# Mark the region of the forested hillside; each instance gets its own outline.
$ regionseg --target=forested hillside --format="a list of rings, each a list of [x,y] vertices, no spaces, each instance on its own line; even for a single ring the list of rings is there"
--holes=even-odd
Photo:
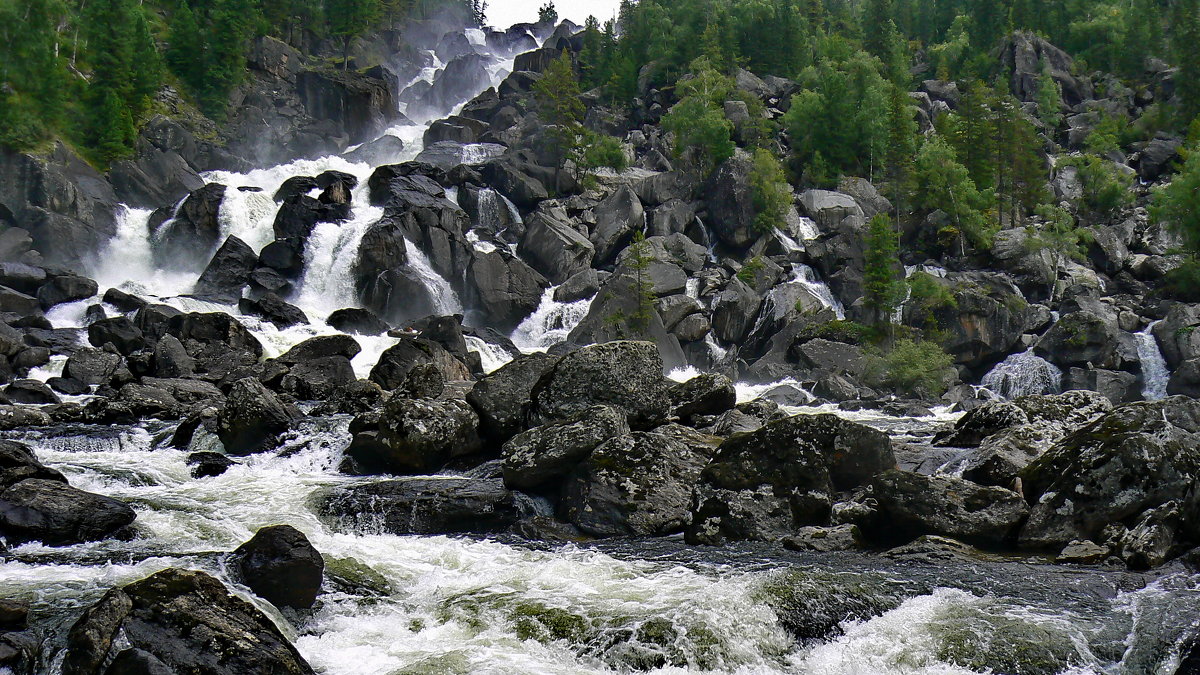
[[[345,51],[352,39],[369,30],[413,18],[454,10],[464,23],[480,23],[484,6],[480,0],[191,0],[1,0],[0,15],[0,144],[19,150],[35,149],[55,134],[67,138],[99,166],[131,154],[138,129],[153,111],[155,96],[163,85],[172,85],[183,91],[206,115],[219,122],[224,116],[230,91],[246,77],[246,53],[254,36],[272,35],[309,52],[345,62]]]

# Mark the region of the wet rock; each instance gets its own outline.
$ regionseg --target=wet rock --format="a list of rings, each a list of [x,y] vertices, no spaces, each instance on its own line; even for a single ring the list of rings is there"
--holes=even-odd
[[[500,479],[445,478],[416,478],[383,481],[347,488],[335,489],[322,503],[321,512],[350,527],[402,535],[418,534],[490,533],[503,531],[533,511],[527,497],[506,489]]]
[[[1112,354],[1117,344],[1117,327],[1096,314],[1086,311],[1078,311],[1063,316],[1054,325],[1035,345],[1035,352],[1060,367],[1083,366],[1090,364],[1101,367]]]
[[[775,540],[793,532],[797,526],[826,524],[831,511],[835,482],[841,489],[848,489],[868,478],[895,465],[889,439],[879,431],[829,415],[797,415],[767,423],[757,430],[731,436],[722,443],[711,463],[704,471],[696,489],[692,523],[687,532],[688,541],[696,543],[717,543],[727,540]]]
[[[337,310],[330,314],[326,322],[330,326],[344,333],[372,336],[382,335],[392,328],[370,310],[357,308],[346,308]]]
[[[115,534],[132,523],[137,515],[124,502],[73,488],[62,481],[39,478],[28,478],[14,484],[0,492],[0,534],[10,543],[38,541],[50,546],[64,546],[103,539]]]
[[[109,591],[72,626],[67,641],[67,651],[63,666],[63,675],[90,675],[102,672],[102,667],[113,654],[135,649],[145,652],[175,673],[202,672],[214,675],[244,675],[248,673],[272,673],[278,675],[309,675],[314,672],[268,617],[248,603],[234,596],[217,580],[202,572],[169,568],[140,581]]]
[[[252,333],[233,317],[225,313],[216,312],[212,313],[199,313],[177,314],[169,317],[166,327],[166,332],[176,337],[187,346],[189,340],[193,340],[203,345],[218,345],[227,350],[244,353],[256,360],[262,357],[262,345]]]
[[[187,465],[192,467],[190,473],[193,478],[197,479],[222,475],[232,466],[238,464],[225,455],[216,452],[202,451],[190,454],[186,461]]]
[[[555,289],[553,299],[557,302],[567,303],[590,298],[596,295],[608,274],[589,268],[573,275]]]
[[[38,301],[45,310],[57,305],[90,298],[96,295],[98,291],[98,284],[94,281],[85,277],[74,275],[61,275],[53,278],[38,289],[37,294]]]
[[[1119,407],[1062,439],[1021,472],[1026,498],[1033,504],[1028,522],[1021,531],[1020,544],[1032,548],[1060,547],[1076,539],[1100,540],[1101,530],[1113,523],[1134,526],[1146,513],[1173,500],[1182,505],[1184,521],[1192,522],[1195,517],[1191,487],[1200,473],[1200,402],[1184,397],[1172,397],[1161,401],[1134,403]],[[1172,542],[1176,548],[1190,542],[1190,534]]]
[[[164,378],[190,377],[195,371],[195,360],[189,355],[181,342],[174,335],[164,335],[155,346],[154,354],[155,372],[156,376]]]
[[[715,373],[704,373],[685,382],[675,384],[671,386],[668,395],[670,397],[673,415],[682,420],[688,420],[696,416],[709,415],[717,415],[733,408],[736,403],[736,391],[732,382],[728,377]]]
[[[283,376],[280,384],[281,390],[300,400],[324,400],[358,380],[350,359],[340,355],[329,356],[304,359],[292,366],[287,374]]]
[[[23,630],[27,627],[29,607],[26,603],[11,599],[0,599],[0,631],[18,631]]]
[[[843,524],[830,527],[811,526],[799,528],[796,534],[784,537],[782,541],[784,547],[791,550],[800,551],[816,551],[821,552],[859,550],[864,546],[863,538],[858,526],[851,524]]]
[[[497,442],[503,442],[525,429],[527,412],[533,389],[543,374],[552,368],[559,358],[543,353],[535,353],[519,357],[476,382],[465,398],[479,414],[481,432],[488,438]]]
[[[629,434],[629,428],[623,412],[610,406],[596,406],[582,412],[573,420],[535,427],[514,436],[505,443],[502,449],[504,482],[509,488],[520,489],[536,488],[567,475],[597,447],[610,439]]]
[[[366,71],[336,69],[304,70],[296,75],[296,91],[307,113],[318,120],[330,120],[346,133],[350,143],[358,143],[376,138],[397,116],[398,107],[392,84],[397,76],[381,68],[373,68]]]
[[[632,240],[634,229],[641,229],[645,219],[645,212],[635,192],[628,185],[623,185],[597,205],[594,210],[596,223],[592,230],[590,239],[595,249],[592,265],[600,268],[612,261]]]
[[[1107,558],[1111,552],[1109,547],[1100,545],[1088,540],[1073,540],[1065,546],[1055,558],[1055,562],[1062,563],[1089,564],[1098,564]]]
[[[1004,542],[1027,515],[1028,510],[1020,495],[1002,488],[980,486],[965,480],[948,476],[930,476],[894,470],[882,474],[872,481],[872,495],[877,503],[877,519],[870,532],[873,539],[894,541],[929,534],[951,537],[965,541],[996,545]]]
[[[28,478],[35,478],[66,483],[66,478],[56,470],[45,466],[39,461],[31,448],[24,444],[12,441],[0,441],[0,491]]]
[[[198,263],[204,263],[203,254],[214,249],[217,245],[221,231],[218,215],[227,187],[218,183],[210,183],[191,192],[178,209],[172,222],[162,230],[163,234],[152,251],[156,265],[160,267],[185,266],[198,271]]]
[[[310,360],[334,356],[340,356],[350,360],[359,354],[361,347],[355,339],[346,335],[328,335],[310,338],[296,345],[277,359],[281,362],[288,364],[301,364]]]
[[[384,351],[370,373],[369,379],[388,392],[400,388],[404,383],[410,370],[417,364],[433,364],[441,371],[446,381],[461,381],[470,379],[470,372],[464,364],[441,345],[434,341],[418,337],[400,337],[396,344]]]
[[[201,275],[195,286],[193,293],[197,296],[220,304],[236,304],[241,297],[243,290],[249,283],[252,274],[258,263],[258,256],[245,242],[234,236],[229,236],[215,254]]]
[[[275,293],[267,292],[257,299],[242,298],[238,302],[238,308],[241,313],[260,317],[267,320],[277,328],[281,330],[294,326],[308,323],[308,318],[302,310],[286,302]]]
[[[111,344],[119,354],[126,356],[145,347],[146,341],[141,330],[131,321],[126,317],[120,316],[94,322],[88,328],[88,340],[94,347],[103,347],[107,344]]]
[[[734,277],[716,298],[713,305],[712,324],[714,334],[723,342],[742,343],[754,324],[762,303],[762,296],[739,279]]]
[[[22,406],[0,405],[0,430],[9,430],[28,427],[51,425],[52,420],[49,414],[40,410]]]
[[[574,275],[590,268],[595,252],[593,244],[568,223],[546,213],[539,211],[526,220],[526,231],[520,242],[517,252],[521,259],[527,262],[553,284],[561,284]]]
[[[277,606],[304,609],[312,607],[321,589],[325,561],[302,532],[288,525],[277,525],[262,528],[248,541],[237,548],[230,556],[230,564],[237,569],[241,577],[254,593]]]
[[[668,435],[651,432],[634,432],[610,439],[594,449],[569,478],[564,488],[559,508],[561,516],[587,533],[599,536],[640,535],[663,535],[681,531],[691,520],[692,488],[715,451],[713,446],[686,443]]]
[[[545,373],[531,392],[530,421],[539,424],[569,419],[593,405],[608,404],[620,408],[627,414],[631,428],[639,429],[654,426],[666,416],[670,405],[666,381],[663,375],[662,359],[653,342],[617,341],[584,347],[561,358],[553,368]]]
[[[514,328],[539,306],[543,292],[550,284],[541,274],[505,249],[497,249],[488,253],[477,254],[473,259],[467,273],[470,303],[481,309],[488,325],[507,332]]]
[[[38,405],[61,403],[58,397],[45,383],[37,380],[23,379],[13,381],[4,390],[4,394],[11,403]]]
[[[282,402],[256,379],[247,377],[239,380],[233,384],[217,421],[217,432],[227,453],[234,455],[246,455],[271,450],[277,446],[279,434],[287,430],[291,422],[300,416],[299,410]]]
[[[52,377],[45,382],[49,387],[58,393],[70,396],[76,396],[89,393],[91,391],[88,385],[74,378]]]
[[[478,453],[483,447],[478,432],[479,418],[472,408],[462,400],[435,401],[422,399],[416,400],[393,397],[384,407],[376,428],[358,433],[346,451],[347,463],[343,468],[353,473],[387,473],[399,475],[429,473],[441,468],[454,458]]]

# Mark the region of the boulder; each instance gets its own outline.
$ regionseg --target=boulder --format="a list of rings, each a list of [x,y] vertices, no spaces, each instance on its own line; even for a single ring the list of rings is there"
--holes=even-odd
[[[269,292],[256,299],[243,298],[238,301],[238,308],[241,313],[260,317],[268,321],[278,329],[282,330],[294,326],[308,323],[308,318],[302,310],[286,302],[274,293]]]
[[[755,209],[750,177],[753,162],[747,153],[739,150],[716,169],[705,188],[705,199],[709,212],[707,221],[720,241],[735,249],[745,249],[759,237],[754,227]]]
[[[15,483],[0,492],[0,535],[10,544],[39,541],[49,546],[65,546],[107,538],[120,532],[135,520],[137,514],[126,504],[118,500],[74,488],[59,478],[30,477]]]
[[[240,546],[231,554],[229,562],[255,594],[277,606],[304,609],[312,607],[321,589],[325,561],[302,532],[289,525],[277,525],[259,529],[251,539]]]
[[[574,275],[590,268],[595,252],[593,244],[569,224],[544,212],[540,211],[527,218],[525,233],[521,240],[517,251],[518,255],[553,284],[561,284]]]
[[[767,423],[756,430],[731,436],[722,443],[711,463],[705,468],[696,489],[692,523],[687,532],[688,541],[696,543],[717,543],[727,540],[778,540],[800,526],[826,524],[831,511],[834,488],[849,489],[896,465],[888,437],[877,430],[830,415],[797,415]]]
[[[157,267],[179,268],[199,271],[207,261],[207,254],[217,247],[221,230],[219,219],[219,210],[224,198],[227,186],[217,183],[209,183],[191,192],[175,212],[174,217],[162,225],[156,233],[157,241],[152,252]]]
[[[862,209],[852,196],[833,191],[813,189],[803,192],[800,196],[799,201],[805,212],[824,232],[838,229],[846,218],[864,219],[865,215]]]
[[[1193,487],[1200,474],[1200,401],[1177,396],[1162,400],[1128,404],[1115,409],[1059,441],[1020,473],[1026,498],[1033,504],[1028,521],[1020,532],[1020,544],[1033,548],[1060,548],[1076,538],[1102,542],[1101,531],[1113,524],[1132,526],[1148,512],[1174,500],[1181,505],[1183,521],[1194,525],[1200,517]],[[1193,535],[1173,541],[1175,548],[1191,542]]]
[[[235,381],[217,418],[217,433],[227,453],[234,455],[245,455],[272,450],[278,445],[280,434],[287,430],[293,420],[301,416],[299,411],[292,406],[282,402],[257,379],[248,377]]]
[[[169,568],[145,579],[108,592],[70,628],[62,669],[63,675],[92,675],[113,670],[103,670],[110,659],[117,660],[125,651],[136,650],[147,653],[173,673],[207,673],[213,675],[245,675],[249,673],[271,673],[275,675],[310,675],[314,672],[269,618],[249,603],[233,595],[217,580],[203,572]],[[130,672],[153,673],[150,669]]]
[[[334,356],[340,356],[351,360],[360,353],[361,347],[355,339],[346,335],[326,335],[310,338],[294,346],[278,358],[280,362],[291,365],[303,363],[310,360]]]
[[[332,121],[346,134],[350,143],[359,143],[374,139],[398,117],[394,88],[395,75],[381,68],[374,68],[364,71],[330,68],[318,70],[303,70],[296,75],[296,91],[307,113],[315,119]]]
[[[519,324],[539,306],[544,291],[550,284],[541,274],[506,249],[498,248],[489,252],[476,254],[467,270],[466,285],[468,290],[467,305],[478,309],[482,314],[487,325],[508,333]]]
[[[535,427],[513,436],[502,447],[504,481],[507,486],[514,489],[537,488],[567,475],[597,447],[610,439],[629,434],[629,428],[623,412],[611,406],[596,406],[582,412],[572,420]]]
[[[187,458],[187,465],[191,466],[190,475],[195,479],[218,476],[223,474],[232,466],[237,465],[232,459],[220,453],[208,451],[191,453]]]
[[[27,316],[40,311],[41,304],[36,297],[2,286],[0,286],[0,311]]]
[[[96,347],[103,347],[107,344],[111,344],[119,354],[126,356],[145,347],[146,341],[141,330],[129,319],[121,316],[95,321],[88,328],[88,337],[91,344]]]
[[[23,379],[12,381],[4,390],[4,395],[11,403],[36,405],[61,403],[49,386],[39,380]]]
[[[48,277],[45,269],[38,266],[13,261],[4,257],[0,263],[0,285],[27,295],[36,294],[41,287],[46,283]]]
[[[1117,347],[1117,327],[1100,316],[1091,312],[1081,310],[1063,316],[1040,338],[1035,346],[1035,353],[1040,356],[1061,367],[1068,368],[1074,366],[1101,366],[1106,363]]]
[[[483,447],[478,433],[479,417],[468,404],[460,400],[435,401],[424,399],[416,400],[394,397],[384,407],[375,429],[358,432],[346,451],[347,461],[345,468],[356,474],[385,473],[398,475],[430,473],[439,469],[455,458],[478,453]]]
[[[668,395],[671,401],[672,414],[681,420],[688,420],[696,416],[718,415],[733,408],[736,403],[736,392],[733,382],[726,376],[716,373],[703,373],[685,382],[678,383],[671,386]]]
[[[494,442],[503,442],[525,429],[528,406],[533,389],[544,373],[551,369],[559,358],[543,353],[534,353],[519,357],[477,381],[467,394],[466,400],[479,413],[481,434]]]
[[[280,382],[280,389],[299,400],[313,401],[329,399],[337,393],[358,380],[350,359],[341,355],[328,356],[306,359],[292,366]]]
[[[422,337],[400,337],[394,345],[383,352],[369,375],[369,379],[385,390],[392,391],[402,386],[409,372],[415,365],[427,363],[435,365],[442,373],[446,381],[461,381],[470,379],[470,372],[464,364],[444,347],[436,342]]]
[[[742,343],[753,326],[762,304],[762,296],[736,276],[726,286],[715,299],[713,304],[712,323],[714,333],[722,342]]]
[[[39,461],[31,448],[24,444],[13,441],[0,441],[0,491],[28,478],[35,478],[66,483],[66,478],[56,470],[46,467]]]
[[[561,516],[587,533],[598,536],[641,535],[664,535],[681,531],[690,523],[693,486],[713,455],[717,444],[688,443],[668,435],[651,432],[633,432],[612,438],[594,449],[567,480],[559,507]]]
[[[258,339],[235,318],[222,312],[200,313],[177,314],[170,316],[166,323],[165,332],[175,336],[186,346],[191,340],[203,345],[218,345],[227,350],[243,353],[255,360],[261,358],[263,351],[262,346]],[[143,315],[139,311],[139,319]]]
[[[637,195],[628,185],[622,185],[594,208],[596,223],[592,229],[590,240],[595,249],[592,267],[603,267],[613,260],[631,241],[635,231],[641,231],[645,223],[645,212]]]
[[[981,486],[953,476],[930,476],[893,469],[880,475],[871,482],[871,494],[877,503],[876,520],[868,533],[876,540],[897,542],[925,535],[947,536],[971,543],[998,545],[1007,540],[1027,515],[1029,509],[1019,495],[1007,489]]]
[[[532,503],[528,498],[506,489],[499,478],[473,479],[458,477],[438,477],[381,481],[352,487],[334,489],[320,505],[320,512],[344,525],[373,532],[382,531],[398,535],[419,534],[492,533],[504,531],[527,515],[533,515]]]
[[[653,342],[617,341],[584,347],[561,358],[554,367],[545,373],[531,392],[529,420],[536,424],[567,420],[595,405],[608,404],[623,410],[628,417],[630,426],[636,429],[653,427],[666,416],[670,405],[661,357]]]
[[[37,290],[37,298],[43,309],[48,309],[60,304],[91,298],[98,293],[98,284],[94,281],[85,277],[69,274],[54,277]]]
[[[154,353],[155,375],[161,378],[173,378],[188,377],[194,374],[195,368],[195,360],[189,355],[181,342],[174,335],[164,335],[155,346]]]
[[[122,361],[121,355],[100,349],[88,348],[81,348],[69,357],[64,366],[64,375],[89,385],[97,385],[106,384],[120,365]]]
[[[330,314],[326,321],[328,325],[344,333],[372,336],[382,335],[392,328],[370,310],[357,308],[346,308],[337,310]]]

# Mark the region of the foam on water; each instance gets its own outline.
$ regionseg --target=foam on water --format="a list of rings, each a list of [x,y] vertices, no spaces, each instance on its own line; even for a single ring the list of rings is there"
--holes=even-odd
[[[1144,330],[1135,335],[1138,355],[1141,366],[1143,383],[1142,395],[1145,400],[1161,400],[1167,396],[1167,388],[1170,378],[1170,372],[1153,331],[1159,321],[1154,321]]]
[[[593,298],[584,299],[568,303],[556,302],[553,297],[556,287],[545,289],[539,305],[530,316],[520,323],[511,336],[513,343],[524,353],[543,351],[556,344],[565,340],[570,333],[588,314]]]
[[[512,355],[506,350],[496,345],[487,342],[479,337],[469,335],[465,337],[468,350],[479,354],[484,373],[491,373],[513,360]]]

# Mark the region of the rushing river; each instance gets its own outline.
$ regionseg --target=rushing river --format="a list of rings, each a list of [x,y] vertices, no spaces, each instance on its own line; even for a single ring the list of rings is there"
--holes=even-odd
[[[676,538],[552,545],[497,538],[386,535],[367,527],[355,531],[321,520],[310,505],[325,489],[359,480],[335,472],[349,437],[344,418],[308,418],[276,455],[250,456],[218,478],[191,479],[185,456],[214,442],[202,432],[188,451],[169,448],[171,425],[156,422],[130,427],[64,427],[14,435],[33,446],[44,462],[64,472],[75,486],[127,500],[138,512],[136,539],[53,548],[30,543],[10,551],[0,568],[0,595],[31,601],[34,622],[45,638],[40,672],[54,673],[65,631],[83,609],[106,591],[172,565],[210,571],[273,617],[318,672],[332,674],[668,672],[773,673],[1173,673],[1179,644],[1200,618],[1200,578],[1175,570],[1155,575],[1057,566],[1036,562],[889,557],[881,554],[796,554],[774,546],[745,544],[723,548],[689,547]],[[237,585],[223,568],[223,556],[265,526],[282,523],[300,528],[327,559],[326,591],[313,611],[284,615]],[[920,421],[894,419],[891,424],[913,429]]]

